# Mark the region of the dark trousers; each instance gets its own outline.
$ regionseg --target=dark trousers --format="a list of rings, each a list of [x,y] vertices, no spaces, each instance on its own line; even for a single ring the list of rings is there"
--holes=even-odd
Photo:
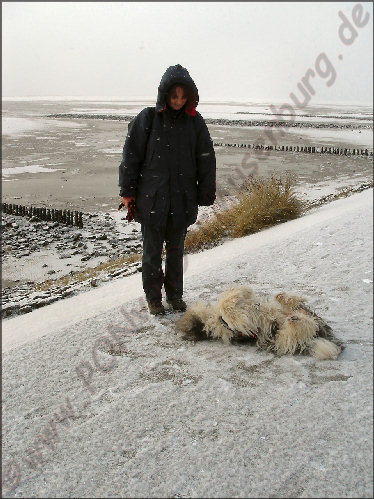
[[[164,286],[166,294],[169,299],[173,299],[182,297],[183,291],[183,266],[184,242],[187,230],[186,228],[174,228],[170,217],[169,216],[166,227],[158,227],[142,224],[141,228],[143,241],[142,274],[143,288],[148,302],[160,302],[162,298],[162,286]],[[163,273],[162,264],[162,252],[164,241],[165,243],[165,274]]]

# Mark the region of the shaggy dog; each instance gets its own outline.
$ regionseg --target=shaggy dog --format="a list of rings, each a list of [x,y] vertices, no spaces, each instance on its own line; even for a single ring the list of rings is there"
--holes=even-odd
[[[328,324],[305,305],[305,299],[300,296],[283,293],[278,294],[272,299],[260,300],[249,286],[240,286],[228,290],[220,295],[216,303],[207,303],[201,302],[190,305],[177,322],[177,328],[184,333],[184,339],[191,339],[200,340],[210,338],[219,338],[228,343],[234,340],[252,340],[261,349],[271,351],[278,355],[301,353],[310,355],[318,359],[336,359],[343,348],[342,343],[334,335],[331,328]]]

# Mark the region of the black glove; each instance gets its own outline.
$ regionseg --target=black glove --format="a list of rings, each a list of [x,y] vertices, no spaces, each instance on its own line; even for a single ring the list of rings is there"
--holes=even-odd
[[[128,207],[128,211],[126,216],[126,220],[129,222],[130,222],[134,219],[135,215],[135,201],[133,200],[129,202]]]
[[[135,200],[131,200],[128,205],[127,210],[127,214],[125,219],[129,222],[130,222],[134,219],[135,215]],[[122,210],[121,209],[126,206],[121,202],[119,205],[118,210]]]

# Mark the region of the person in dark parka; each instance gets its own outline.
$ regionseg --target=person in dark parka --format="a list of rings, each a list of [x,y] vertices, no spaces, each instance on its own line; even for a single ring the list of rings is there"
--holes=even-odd
[[[123,204],[127,207],[131,201],[135,201],[135,220],[141,223],[143,242],[142,275],[143,286],[150,312],[154,314],[161,314],[165,312],[162,302],[162,285],[164,284],[167,301],[174,310],[185,310],[186,306],[182,298],[183,292],[183,264],[184,242],[188,226],[192,225],[196,220],[199,206],[208,206],[214,203],[216,195],[216,160],[212,141],[207,127],[203,118],[196,110],[199,100],[198,89],[186,69],[178,64],[167,68],[159,85],[156,106],[143,109],[130,123],[123,150],[123,158],[119,168],[119,177],[120,195]],[[166,243],[165,275],[163,274],[161,255],[164,242]]]

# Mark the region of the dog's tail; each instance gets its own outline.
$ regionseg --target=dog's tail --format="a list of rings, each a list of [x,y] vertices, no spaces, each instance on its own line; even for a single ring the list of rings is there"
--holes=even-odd
[[[317,329],[316,336],[326,341],[320,343],[320,348],[315,347],[316,350],[312,347],[311,354],[318,358],[336,358],[334,352],[337,350],[331,346],[330,350],[332,357],[324,357],[325,353],[321,353],[326,350],[326,344],[332,343],[337,349],[339,353],[345,349],[344,345],[342,341],[336,337],[331,327],[305,303],[306,299],[299,295],[291,295],[284,293],[280,293],[274,297],[281,305],[291,310],[300,310],[305,312],[309,316],[313,318],[317,325]],[[318,357],[312,353],[312,350],[316,352],[320,350],[320,355],[323,357]]]
[[[333,343],[340,348],[340,351],[344,350],[344,346],[343,341],[336,337],[331,327],[319,316],[315,312],[305,305],[301,305],[300,309],[302,309],[314,318],[318,326],[317,336],[321,338],[328,340]]]
[[[314,338],[308,346],[309,353],[314,357],[320,360],[327,360],[329,359],[336,360],[342,350],[342,347],[324,338]]]

